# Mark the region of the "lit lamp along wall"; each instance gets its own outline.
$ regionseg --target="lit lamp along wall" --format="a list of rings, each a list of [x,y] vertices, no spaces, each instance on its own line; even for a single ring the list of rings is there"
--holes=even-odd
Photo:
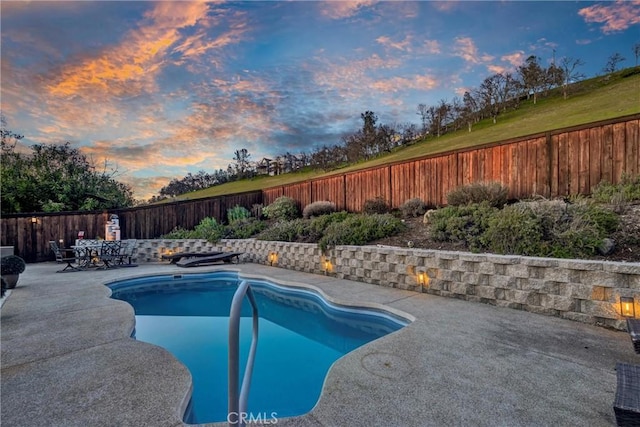
[[[635,302],[633,297],[620,297],[620,303],[621,315],[626,318],[635,318]]]
[[[322,268],[323,270],[325,275],[331,273],[333,268],[330,258],[324,258],[321,260]]]
[[[275,252],[270,252],[268,256],[268,261],[270,265],[271,266],[273,266],[275,264],[277,264],[278,258],[278,254]]]
[[[416,280],[418,285],[423,286],[427,286],[429,282],[429,278],[426,272],[424,271],[417,271],[416,274]]]

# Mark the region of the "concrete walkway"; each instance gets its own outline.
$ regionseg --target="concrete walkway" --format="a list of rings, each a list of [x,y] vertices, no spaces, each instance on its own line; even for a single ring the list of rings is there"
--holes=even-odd
[[[619,361],[640,364],[640,355],[635,354],[628,334],[536,314],[252,264],[233,266],[248,275],[266,277],[280,283],[301,283],[315,286],[335,301],[377,303],[409,314],[417,319],[406,328],[357,349],[334,364],[326,380],[320,401],[308,415],[276,421],[279,426],[584,426],[616,425],[612,407],[616,385],[615,364]],[[124,302],[111,300],[104,282],[150,274],[201,272],[229,267],[204,267],[189,270],[167,265],[146,264],[136,268],[56,274],[59,264],[30,264],[1,310],[1,421],[3,426],[182,426],[181,417],[190,394],[191,381],[189,371],[164,349],[128,338],[135,324],[132,308]]]

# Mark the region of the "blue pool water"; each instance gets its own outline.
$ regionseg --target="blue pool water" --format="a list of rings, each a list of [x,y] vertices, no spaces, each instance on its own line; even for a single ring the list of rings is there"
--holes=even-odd
[[[266,281],[249,279],[258,307],[260,317],[259,338],[248,403],[248,411],[253,414],[274,414],[278,418],[303,414],[311,410],[318,400],[325,377],[330,367],[338,358],[364,344],[401,328],[408,323],[406,319],[378,310],[337,306],[327,302],[314,292],[300,288],[283,287]],[[190,411],[185,420],[189,423],[227,421],[227,369],[229,313],[232,298],[240,280],[236,272],[217,272],[213,273],[170,276],[154,276],[111,283],[112,298],[123,300],[133,305],[136,315],[135,339],[165,347],[189,368],[193,379],[193,392]],[[252,326],[251,307],[245,297],[240,325],[240,372],[242,376],[251,341]]]

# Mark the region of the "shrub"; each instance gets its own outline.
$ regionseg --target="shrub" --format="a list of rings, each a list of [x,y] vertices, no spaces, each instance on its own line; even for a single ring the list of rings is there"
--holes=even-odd
[[[277,222],[270,227],[261,232],[256,238],[260,240],[266,240],[279,241],[294,242],[303,240],[303,236],[308,234],[306,229],[308,222],[301,219],[297,219],[289,221],[283,221]]]
[[[225,238],[234,239],[245,239],[256,235],[266,229],[267,225],[266,223],[255,218],[246,218],[242,219],[236,220],[228,225],[225,229],[224,234]]]
[[[368,214],[382,214],[389,213],[391,209],[389,205],[383,197],[379,196],[374,199],[370,199],[365,201],[363,205],[363,213]]]
[[[489,183],[474,183],[461,186],[448,193],[447,198],[448,205],[453,206],[460,206],[475,203],[487,202],[490,206],[497,207],[501,207],[506,204],[508,195],[508,188],[497,182]]]
[[[323,236],[325,232],[329,225],[335,223],[344,221],[347,218],[352,215],[345,211],[342,211],[316,217],[309,220],[308,229],[308,242],[318,242]]]
[[[306,206],[303,210],[302,214],[304,219],[308,219],[312,217],[316,217],[324,215],[330,214],[336,211],[336,207],[335,203],[328,201],[316,201]]]
[[[25,261],[21,257],[14,255],[8,255],[0,258],[0,275],[14,275],[23,273],[25,271],[26,265]]]
[[[273,203],[262,209],[263,214],[269,219],[280,221],[292,220],[298,217],[298,209],[295,200],[285,196],[280,196]]]
[[[614,185],[606,181],[602,181],[594,187],[592,194],[592,198],[599,202],[613,205],[616,212],[622,213],[625,209],[627,203],[640,200],[640,174],[634,178],[626,174],[623,175],[620,184]]]
[[[321,250],[325,251],[329,248],[338,245],[361,245],[374,240],[394,235],[403,230],[405,226],[403,222],[389,214],[377,214],[365,215],[361,214],[359,215],[352,215],[348,217],[343,221],[333,223],[328,226],[323,236],[318,243]]]
[[[426,206],[424,202],[419,198],[413,198],[406,201],[400,206],[400,210],[404,217],[417,217],[423,215],[426,211]]]
[[[193,233],[193,230],[188,230],[178,226],[177,226],[168,233],[160,236],[161,239],[189,239],[194,237],[192,237]]]
[[[195,228],[194,230],[187,230],[181,227],[176,227],[170,232],[161,236],[161,238],[168,239],[204,239],[213,243],[217,242],[224,235],[225,229],[223,225],[217,223],[216,218],[208,217],[202,220]]]
[[[227,217],[229,224],[233,224],[235,222],[249,218],[251,215],[250,211],[242,206],[237,205],[227,210]]]
[[[198,239],[205,239],[213,244],[221,239],[224,233],[224,226],[218,223],[215,218],[207,217],[202,220],[195,228],[193,232],[193,238]]]
[[[567,203],[562,200],[548,200],[523,202],[517,203],[524,209],[528,209],[535,215],[541,227],[542,237],[542,244],[540,248],[540,252],[529,255],[563,257],[573,257],[578,258],[596,254],[598,249],[604,238],[617,229],[619,218],[614,212],[590,202],[586,199],[580,198],[574,198],[574,203]]]
[[[523,255],[538,256],[546,252],[543,241],[543,229],[541,220],[526,203],[517,203],[496,212],[488,221],[488,227],[483,237],[485,244],[494,252],[502,254],[516,254]]]
[[[489,226],[489,222],[493,215],[497,212],[497,208],[489,206],[488,201],[483,203],[460,206],[450,206],[434,211],[430,217],[430,233],[432,238],[437,241],[464,242],[468,248],[474,251],[479,250],[485,247],[484,234]]]

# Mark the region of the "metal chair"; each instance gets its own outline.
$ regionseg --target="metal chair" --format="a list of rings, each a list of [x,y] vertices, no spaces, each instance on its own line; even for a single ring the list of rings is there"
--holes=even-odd
[[[75,256],[71,257],[67,256],[67,251],[60,248],[57,242],[52,240],[53,241],[49,241],[50,247],[55,254],[56,262],[61,263],[67,263],[64,269],[57,271],[58,272],[64,272],[68,270],[77,271],[82,270],[78,266],[74,265],[76,262]]]
[[[137,243],[137,239],[129,239],[124,241],[123,242],[117,262],[118,266],[137,266],[134,264],[132,264],[132,259],[135,248]],[[124,263],[126,259],[126,264]]]
[[[115,267],[119,259],[121,250],[122,242],[118,240],[112,241],[103,241],[100,252],[100,259],[104,264],[104,268],[110,268]]]

